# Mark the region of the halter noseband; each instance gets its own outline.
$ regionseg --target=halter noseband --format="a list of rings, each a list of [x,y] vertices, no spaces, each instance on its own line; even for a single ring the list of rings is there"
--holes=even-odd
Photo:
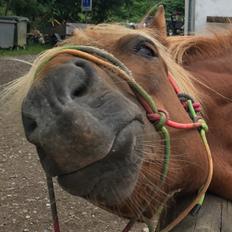
[[[167,227],[161,231],[165,232],[169,231],[186,217],[195,206],[199,207],[202,203],[206,192],[212,179],[213,169],[211,154],[206,137],[206,132],[208,128],[204,120],[199,116],[198,112],[200,112],[200,104],[193,101],[193,100],[189,95],[182,93],[171,74],[171,73],[168,74],[168,78],[170,83],[184,107],[193,121],[193,123],[180,123],[170,120],[168,112],[157,108],[153,98],[135,81],[130,70],[120,61],[112,55],[105,51],[91,46],[78,46],[73,45],[69,46],[65,46],[56,48],[57,52],[54,54],[49,56],[41,62],[35,73],[34,79],[38,73],[45,65],[57,55],[62,54],[70,54],[90,61],[116,74],[128,83],[146,112],[149,120],[154,126],[156,130],[160,133],[164,140],[164,156],[163,169],[160,178],[160,185],[163,185],[168,174],[169,163],[171,151],[170,138],[169,132],[166,126],[178,129],[190,129],[197,128],[199,132],[206,149],[209,168],[208,176],[204,185],[198,193],[196,197],[188,207],[177,216]],[[60,232],[59,226],[52,179],[51,177],[47,176],[47,180],[53,218],[54,230],[56,232]],[[128,223],[123,232],[129,231],[136,221],[136,217]],[[150,232],[153,230],[151,225],[143,216],[143,218],[148,226]]]

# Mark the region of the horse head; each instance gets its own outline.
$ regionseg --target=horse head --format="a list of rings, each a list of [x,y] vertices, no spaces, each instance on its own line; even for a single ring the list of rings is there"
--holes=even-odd
[[[197,130],[184,130],[168,129],[171,136],[171,156],[165,180],[161,185],[161,180],[165,160],[163,139],[159,130],[157,131],[148,119],[147,114],[140,102],[138,96],[129,86],[127,81],[121,77],[120,72],[126,73],[148,93],[155,102],[158,110],[168,112],[169,118],[178,122],[190,123],[191,119],[183,107],[169,81],[168,75],[170,71],[183,91],[187,91],[197,96],[197,92],[192,85],[187,73],[171,59],[165,47],[165,37],[150,28],[143,28],[136,30],[129,29],[118,25],[99,25],[89,27],[83,30],[76,30],[75,34],[64,42],[61,46],[47,51],[39,57],[26,77],[31,83],[26,92],[22,105],[22,118],[27,139],[36,146],[42,166],[49,175],[57,178],[62,188],[70,193],[87,199],[97,205],[124,217],[142,220],[142,216],[151,217],[162,205],[171,193],[178,191],[181,195],[197,192],[205,182],[208,172],[207,159],[205,155],[205,149],[201,141]],[[152,25],[156,25],[156,31],[163,30],[163,23],[155,19]]]

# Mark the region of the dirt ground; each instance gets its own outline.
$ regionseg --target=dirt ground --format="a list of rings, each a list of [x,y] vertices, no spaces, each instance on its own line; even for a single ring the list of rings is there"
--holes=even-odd
[[[47,232],[52,231],[50,208],[45,180],[45,176],[41,167],[34,147],[26,141],[22,129],[19,129],[21,123],[20,118],[10,118],[7,111],[0,105],[0,185],[0,232]],[[80,198],[72,196],[65,192],[55,183],[58,210],[62,232],[114,232],[121,231],[127,222],[126,220],[123,220],[92,205]],[[0,84],[8,82],[13,79],[18,77],[23,74],[29,69],[28,65],[16,62],[4,60],[0,57]],[[147,231],[141,223],[132,230],[136,232]],[[32,56],[19,57],[29,61],[31,61],[35,58]]]

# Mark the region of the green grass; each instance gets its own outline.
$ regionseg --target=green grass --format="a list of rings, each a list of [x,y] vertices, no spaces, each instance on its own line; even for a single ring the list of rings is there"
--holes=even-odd
[[[12,56],[29,55],[34,55],[38,54],[47,49],[51,48],[51,46],[49,45],[42,45],[38,44],[34,44],[32,45],[27,45],[25,49],[21,48],[17,49],[0,49],[0,56]]]

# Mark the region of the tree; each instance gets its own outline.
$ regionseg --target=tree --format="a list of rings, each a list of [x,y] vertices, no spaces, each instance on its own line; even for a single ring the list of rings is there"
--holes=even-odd
[[[43,14],[45,9],[43,7],[37,0],[12,0],[7,2],[10,2],[9,9],[15,14],[21,16],[23,16],[31,18],[32,20],[39,16]]]
[[[93,11],[88,14],[88,18],[90,23],[97,23],[113,21],[123,21],[138,22],[151,7],[156,4],[161,3],[165,5],[166,11],[168,16],[177,11],[181,14],[185,13],[184,12],[184,0],[126,0],[128,1],[120,0],[93,0]],[[21,16],[25,16],[31,19],[31,21],[36,21],[41,22],[45,24],[49,22],[56,22],[75,21],[84,22],[83,12],[81,10],[81,0],[13,0],[0,0],[0,7],[5,7],[10,10],[13,14]]]
[[[166,15],[169,17],[174,14],[178,14],[184,16],[185,5],[185,1],[183,0],[162,0],[161,2],[164,6],[166,11]]]
[[[146,14],[151,7],[155,5],[163,4],[165,8],[166,12],[166,17],[169,17],[168,18],[172,15],[177,13],[183,16],[184,14],[184,5],[185,1],[183,0],[131,0],[129,1],[125,1],[124,4],[120,5],[120,7],[116,8],[112,8],[108,11],[108,15],[107,20],[110,21],[125,21],[136,22],[140,21],[142,17]]]
[[[111,9],[109,17],[108,16],[109,21],[123,21],[134,22],[138,22],[152,6],[153,5],[152,1],[136,0],[132,0],[130,1],[125,1],[123,5],[120,6],[122,7],[115,9]]]
[[[116,12],[120,13],[120,8],[122,11],[124,4],[125,6],[125,1],[123,0],[93,0],[93,10],[91,16],[91,21],[94,22],[98,23],[106,21],[108,21],[109,17]],[[134,1],[131,0],[126,1],[129,2],[126,4],[130,4]]]

